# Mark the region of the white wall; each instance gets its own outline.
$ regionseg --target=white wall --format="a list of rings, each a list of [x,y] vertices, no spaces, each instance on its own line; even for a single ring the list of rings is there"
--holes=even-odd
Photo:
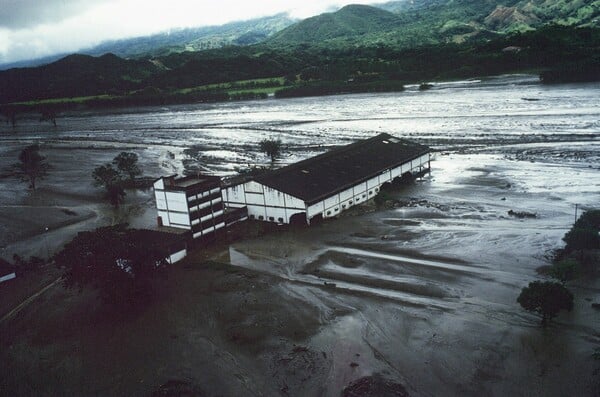
[[[162,224],[165,226],[189,229],[191,225],[188,210],[188,205],[185,192],[168,192],[157,190],[155,190],[155,197],[158,215],[162,220]],[[160,186],[164,187],[163,179],[160,179],[154,183],[154,188],[158,190]]]
[[[173,264],[181,260],[187,256],[187,249],[183,249],[183,250],[177,252],[170,255],[168,259],[168,261],[172,264]]]
[[[164,180],[165,179],[161,178],[154,182],[154,189],[163,190],[164,190],[165,185],[164,184]]]
[[[0,277],[0,283],[10,280],[15,279],[16,277],[16,273],[13,272],[13,273],[8,274],[4,276]]]
[[[250,181],[243,184],[232,186],[223,190],[223,200],[228,207],[240,207],[247,206],[249,218],[254,219],[279,223],[289,223],[291,217],[295,214],[305,212],[306,208],[303,201],[295,197],[254,181]]]
[[[165,192],[167,204],[167,208],[169,211],[173,211],[188,212],[188,206],[186,196],[184,192],[169,192]]]
[[[418,172],[423,168],[428,166],[430,155],[426,154],[416,159],[407,162],[391,169],[386,169],[378,175],[324,199],[307,207],[302,200],[254,181],[250,181],[243,184],[229,187],[223,191],[223,200],[228,207],[248,207],[248,214],[251,219],[288,223],[294,214],[306,212],[308,219],[320,214],[325,218],[334,217],[353,206],[361,204],[375,197],[384,183],[391,182],[395,178],[409,171],[413,173]]]
[[[335,217],[345,210],[356,205],[359,205],[375,197],[384,183],[388,182],[392,182],[394,178],[400,176],[406,172],[410,171],[414,173],[418,172],[429,165],[430,154],[426,154],[416,159],[400,165],[394,168],[382,171],[379,175],[368,180],[357,184],[350,188],[329,197],[308,207],[307,212],[307,216],[309,219],[317,215],[322,214],[323,218]]]

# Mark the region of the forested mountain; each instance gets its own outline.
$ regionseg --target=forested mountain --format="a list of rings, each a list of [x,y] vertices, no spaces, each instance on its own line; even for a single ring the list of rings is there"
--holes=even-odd
[[[138,86],[140,82],[157,73],[160,69],[150,61],[126,60],[109,53],[99,57],[75,54],[44,66],[31,68],[13,69],[0,72],[0,103],[22,101],[33,99],[44,99],[60,97],[69,97],[93,95],[100,93],[108,93],[132,89]]]
[[[244,21],[230,23],[219,26],[214,26],[194,28],[177,29],[149,36],[107,42],[93,48],[83,51],[83,53],[91,55],[101,55],[109,52],[125,58],[167,55],[173,53],[187,51],[198,51],[219,48],[232,45],[251,45],[262,41],[297,21],[286,14],[277,14],[277,15]]]
[[[0,72],[0,104],[27,102],[18,106],[31,106],[29,102],[58,97],[62,103],[131,104],[166,103],[248,97],[266,95],[265,84],[273,84],[278,91],[303,87],[298,92],[341,92],[387,89],[411,82],[533,70],[543,73],[545,81],[576,81],[600,79],[600,31],[597,27],[600,0],[551,1],[547,0],[506,0],[502,2],[483,0],[407,0],[386,3],[376,7],[357,5],[346,6],[336,12],[319,15],[291,25],[259,44],[234,46],[198,51],[180,51],[169,45],[195,36],[194,30],[182,31],[179,37],[158,37],[138,41],[138,47],[123,43],[123,50],[131,54],[148,50],[159,42],[165,43],[165,54],[127,60],[110,53],[99,57],[72,55],[42,67],[16,69]],[[255,21],[246,25],[248,35],[236,36],[237,42],[246,44],[258,39]],[[206,28],[206,32],[241,32],[243,23],[216,28]],[[283,15],[275,19],[264,18],[265,27],[277,20],[285,24]],[[328,87],[325,91],[313,86],[321,83]],[[268,82],[246,81],[266,78]],[[103,96],[90,99],[86,96]]]
[[[600,0],[575,0],[571,1],[559,0],[506,0],[502,1],[482,0],[406,0],[390,2],[374,6],[347,6],[334,13],[322,14],[302,21],[290,26],[266,41],[269,44],[280,46],[306,44],[325,46],[372,45],[389,45],[397,47],[406,48],[427,44],[434,44],[451,42],[456,43],[478,40],[485,40],[503,34],[533,30],[548,23],[555,23],[568,26],[600,26]]]
[[[276,34],[266,42],[270,44],[287,45],[302,43],[317,43],[334,39],[351,40],[366,34],[376,34],[394,29],[401,23],[401,19],[395,14],[378,8],[362,5],[348,5],[335,12],[321,14],[304,20],[291,26]]]

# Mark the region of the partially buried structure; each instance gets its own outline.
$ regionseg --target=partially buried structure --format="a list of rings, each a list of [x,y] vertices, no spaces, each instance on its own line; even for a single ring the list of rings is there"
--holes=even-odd
[[[221,177],[203,175],[179,177],[175,175],[158,178],[154,183],[154,188],[158,217],[158,225],[164,227],[188,230],[193,239],[204,239],[214,237],[215,233],[236,222],[247,219],[247,215],[244,208],[233,209],[229,210],[225,208],[222,198]]]
[[[222,192],[223,200],[227,208],[246,208],[250,219],[286,224],[293,223],[309,223],[315,219],[335,217],[345,210],[362,203],[374,197],[384,184],[396,182],[404,178],[421,173],[430,168],[430,148],[419,144],[383,133],[372,138],[356,142],[282,168],[266,173],[243,183],[225,187]]]
[[[311,220],[335,217],[345,210],[367,201],[377,195],[383,185],[399,181],[405,178],[414,176],[428,170],[430,166],[430,149],[422,145],[386,134],[381,134],[372,138],[356,142],[282,168],[268,172],[240,183],[223,186],[220,177],[201,175],[178,178],[174,175],[160,178],[154,182],[159,225],[188,230],[193,239],[206,238],[234,223],[248,219],[285,224],[295,223],[310,224]]]

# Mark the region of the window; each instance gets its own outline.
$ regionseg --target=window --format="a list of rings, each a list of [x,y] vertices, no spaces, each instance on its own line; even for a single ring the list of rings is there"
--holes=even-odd
[[[264,220],[264,218],[261,214],[258,218],[260,220]]]
[[[339,207],[338,209],[337,207],[333,210],[337,212],[338,210],[339,212]]]
[[[353,202],[351,199],[348,204],[351,205],[353,204]]]
[[[283,218],[281,217],[279,217],[278,220],[279,223],[283,223]]]
[[[255,215],[249,215],[249,218],[254,220],[255,219]]]
[[[375,192],[378,192],[379,190],[379,188],[375,188]]]
[[[366,196],[366,193],[361,195],[363,196],[361,197],[366,198],[367,194]]]
[[[342,209],[345,209],[346,207],[346,205],[342,205]]]
[[[372,195],[373,193],[372,189],[370,192],[369,190],[369,195]]]
[[[331,211],[327,211],[326,215],[327,213],[327,215],[331,215]]]
[[[270,216],[272,217],[269,217],[269,221],[273,222],[274,221],[274,217]]]

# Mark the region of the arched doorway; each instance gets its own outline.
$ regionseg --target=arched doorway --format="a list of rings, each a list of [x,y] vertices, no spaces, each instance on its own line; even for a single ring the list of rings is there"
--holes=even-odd
[[[304,226],[308,224],[306,214],[305,212],[301,212],[303,213],[298,213],[291,216],[289,221],[290,225],[304,225]]]

